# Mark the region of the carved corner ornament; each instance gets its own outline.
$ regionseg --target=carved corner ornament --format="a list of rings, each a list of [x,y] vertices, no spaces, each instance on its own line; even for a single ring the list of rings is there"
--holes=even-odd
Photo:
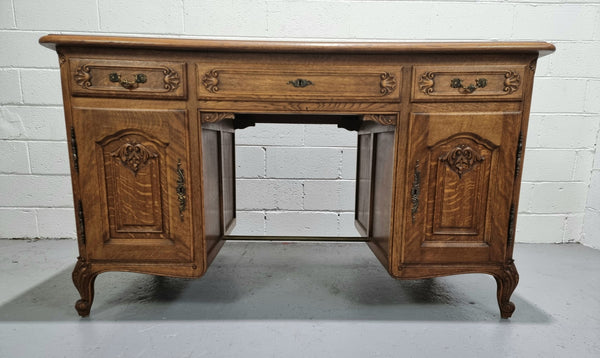
[[[132,171],[136,176],[139,169],[146,164],[149,159],[158,157],[158,153],[153,149],[146,146],[140,143],[132,142],[127,142],[120,146],[115,152],[111,153],[112,156],[120,159],[123,165]]]
[[[176,90],[179,87],[180,83],[180,77],[179,73],[172,69],[164,66],[163,70],[164,78],[163,77],[164,87],[168,92]]]
[[[418,82],[419,90],[425,94],[428,95],[434,92],[433,85],[434,87],[434,81],[435,73],[433,72],[425,72],[425,73],[421,75]]]
[[[201,121],[207,123],[213,123],[226,119],[233,119],[235,118],[235,114],[230,112],[205,112],[201,113]]]
[[[520,75],[518,73],[511,71],[509,71],[505,73],[504,88],[502,90],[508,94],[514,93],[513,92],[517,91],[521,83]]]
[[[472,170],[477,164],[481,163],[484,159],[479,153],[466,144],[461,144],[440,157],[439,160],[444,163],[462,179],[462,175]]]
[[[218,83],[219,85],[219,73],[216,69],[212,69],[204,74],[201,80],[202,83],[208,92],[215,93],[219,91]]]
[[[363,120],[368,121],[373,121],[378,123],[382,125],[395,125],[396,123],[396,115],[374,114],[367,114],[363,116]]]
[[[84,88],[84,89],[88,89],[92,84],[91,83],[91,76],[90,69],[88,65],[83,65],[79,67],[78,67],[74,76],[74,77],[76,84]]]
[[[94,296],[94,282],[98,273],[93,272],[91,265],[83,257],[78,257],[78,260],[72,273],[72,280],[79,293],[81,298],[76,302],[75,307],[80,316],[85,317],[89,315]]]
[[[57,50],[57,52],[59,60],[59,65],[61,68],[63,64],[66,63],[66,58],[64,54],[59,50]]]
[[[530,71],[535,72],[537,63],[537,59],[535,59],[530,62],[528,67]]]
[[[387,72],[385,72],[380,74],[380,93],[384,96],[391,94],[397,87],[397,81],[395,76],[394,75]]]

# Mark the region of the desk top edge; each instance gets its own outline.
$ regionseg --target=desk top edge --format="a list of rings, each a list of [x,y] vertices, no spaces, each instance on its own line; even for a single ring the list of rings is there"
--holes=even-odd
[[[324,42],[302,41],[248,40],[230,40],[174,38],[130,37],[85,35],[68,35],[50,34],[40,38],[39,42],[46,47],[55,50],[57,46],[62,47],[98,47],[144,49],[156,49],[194,51],[242,52],[287,53],[336,53],[359,54],[389,54],[412,53],[447,53],[451,54],[470,53],[537,53],[542,56],[555,52],[555,46],[546,42],[444,42],[399,42],[377,41],[364,42],[346,41],[332,41]]]

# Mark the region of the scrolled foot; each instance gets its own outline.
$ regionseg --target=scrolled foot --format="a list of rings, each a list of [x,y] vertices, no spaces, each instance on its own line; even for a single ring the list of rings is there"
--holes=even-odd
[[[81,317],[86,317],[89,315],[93,301],[94,295],[94,282],[98,273],[93,272],[90,264],[80,257],[79,257],[72,274],[73,283],[79,292],[81,297],[82,298],[75,303],[75,308]]]
[[[83,300],[81,299],[76,302],[75,307],[78,313],[81,317],[88,317],[91,309],[91,304],[87,300]]]
[[[515,305],[509,300],[519,281],[519,276],[513,261],[512,260],[500,271],[493,274],[497,284],[497,296],[501,317],[505,319],[510,318],[515,310]]]

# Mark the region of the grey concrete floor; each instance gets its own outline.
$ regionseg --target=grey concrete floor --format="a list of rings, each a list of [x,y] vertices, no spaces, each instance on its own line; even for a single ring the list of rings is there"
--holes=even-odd
[[[390,277],[363,243],[302,243],[228,242],[205,276],[197,281],[127,273],[104,273],[96,281],[96,298],[89,318],[80,319],[73,308],[77,295],[70,278],[76,252],[74,240],[18,241],[1,240],[0,247],[0,357],[370,357],[600,357],[600,252],[580,245],[521,244],[515,248],[515,260],[522,279],[512,298],[518,308],[510,320],[500,320],[495,295],[495,281],[488,275],[463,275],[415,281],[399,281]]]

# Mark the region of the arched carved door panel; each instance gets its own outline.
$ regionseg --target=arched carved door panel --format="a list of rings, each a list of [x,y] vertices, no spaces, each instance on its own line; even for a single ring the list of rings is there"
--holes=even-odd
[[[85,235],[90,259],[102,260],[106,259],[132,261],[190,261],[192,257],[190,199],[186,175],[189,171],[187,158],[188,148],[186,110],[139,110],[74,108],[74,128],[78,141],[79,181],[83,199],[82,210],[85,216]]]
[[[407,205],[411,208],[406,223],[406,262],[420,262],[443,263],[457,262],[472,263],[494,261],[503,262],[508,233],[510,205],[515,166],[516,146],[520,121],[520,113],[475,112],[471,113],[433,113],[412,113],[411,120],[409,174],[412,178],[408,183],[411,193]]]

